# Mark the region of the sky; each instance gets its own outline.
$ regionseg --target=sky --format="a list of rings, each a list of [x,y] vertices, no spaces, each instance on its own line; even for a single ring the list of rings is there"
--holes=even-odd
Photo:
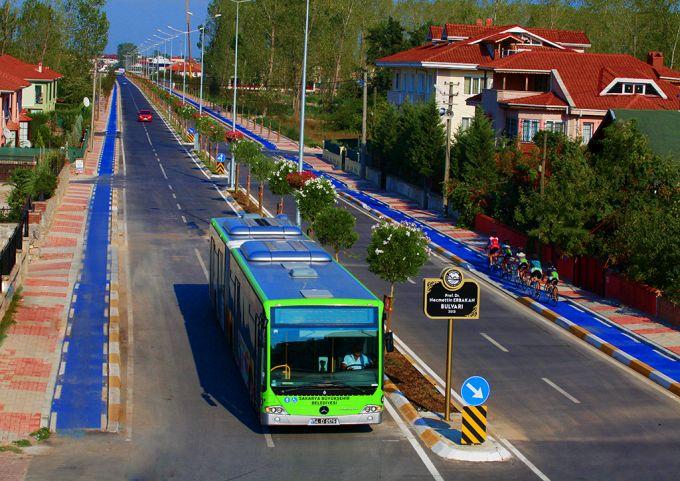
[[[106,53],[116,53],[118,44],[128,42],[138,45],[151,36],[158,27],[168,32],[167,25],[173,26],[178,29],[183,29],[185,25],[184,11],[185,7],[185,0],[108,0],[106,6],[106,12],[110,23],[108,44],[105,50]],[[190,9],[194,14],[192,18],[192,29],[205,21],[209,0],[190,0]],[[196,39],[192,38],[192,45],[196,45]]]

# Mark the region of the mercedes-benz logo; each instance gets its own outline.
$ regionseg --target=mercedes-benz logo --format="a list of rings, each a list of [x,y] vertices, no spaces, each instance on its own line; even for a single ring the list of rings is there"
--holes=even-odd
[[[320,414],[324,415],[328,414],[329,410],[330,409],[326,406],[321,406],[319,410]]]

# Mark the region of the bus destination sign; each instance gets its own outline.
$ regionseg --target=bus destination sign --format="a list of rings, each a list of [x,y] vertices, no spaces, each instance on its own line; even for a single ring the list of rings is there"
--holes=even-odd
[[[423,305],[425,315],[432,319],[479,319],[479,285],[474,280],[466,279],[461,270],[454,267],[445,268],[440,278],[424,278],[424,299]]]

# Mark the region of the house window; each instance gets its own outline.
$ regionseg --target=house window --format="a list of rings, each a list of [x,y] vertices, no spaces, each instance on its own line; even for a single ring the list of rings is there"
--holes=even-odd
[[[634,85],[632,84],[627,84],[624,84],[624,92],[622,93],[628,94],[632,94],[633,92]]]
[[[469,128],[472,121],[472,118],[470,117],[462,117],[461,122],[460,130],[463,131],[468,129]]]
[[[548,76],[540,75],[541,76],[536,76],[534,79],[534,90],[537,91],[545,92],[549,91],[549,78]]]
[[[506,118],[505,123],[505,135],[509,138],[514,138],[517,136],[518,122],[517,118]]]
[[[19,141],[19,146],[21,146],[23,142],[27,141],[28,139],[28,122],[20,122]]]
[[[35,100],[36,104],[42,104],[43,102],[43,98],[42,85],[36,85],[35,88]]]
[[[531,119],[523,119],[522,122],[522,142],[531,142],[539,129],[539,120]]]
[[[584,145],[589,143],[592,137],[594,128],[594,124],[592,123],[584,123],[582,129],[582,142]]]
[[[546,121],[545,124],[545,130],[552,132],[559,133],[564,133],[564,123],[560,121]]]
[[[425,89],[425,75],[421,73],[419,73],[418,76],[418,92],[422,93]]]
[[[399,89],[400,91],[400,73],[396,73],[394,79],[394,90],[398,91]]]
[[[469,95],[473,95],[481,93],[483,86],[483,79],[478,77],[464,77],[464,94]]]

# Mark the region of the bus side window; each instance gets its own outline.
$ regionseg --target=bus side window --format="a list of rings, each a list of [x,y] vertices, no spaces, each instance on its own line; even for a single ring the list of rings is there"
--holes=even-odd
[[[211,299],[214,304],[216,300],[215,297],[215,292],[217,287],[215,280],[215,241],[211,236],[210,247],[210,289]]]

